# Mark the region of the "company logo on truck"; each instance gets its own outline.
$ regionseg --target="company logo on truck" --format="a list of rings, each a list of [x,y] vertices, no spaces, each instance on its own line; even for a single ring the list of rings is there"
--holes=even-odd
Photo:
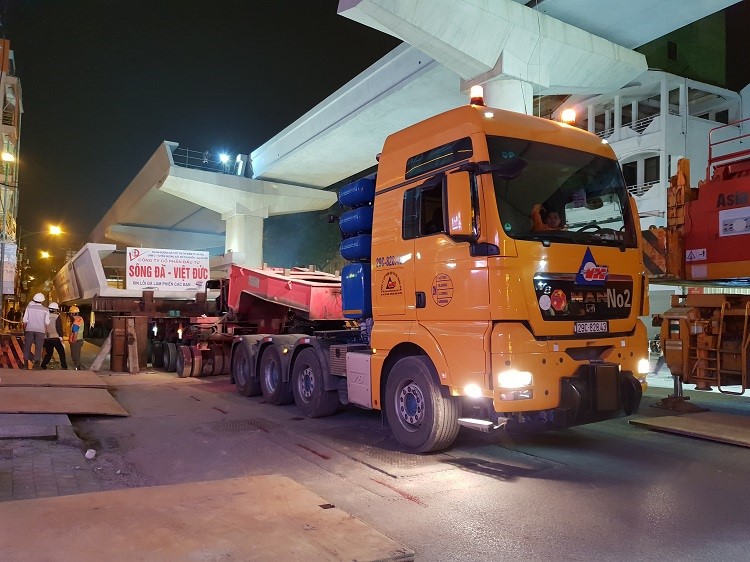
[[[575,283],[578,285],[604,285],[608,277],[608,266],[597,264],[590,249],[587,246]]]

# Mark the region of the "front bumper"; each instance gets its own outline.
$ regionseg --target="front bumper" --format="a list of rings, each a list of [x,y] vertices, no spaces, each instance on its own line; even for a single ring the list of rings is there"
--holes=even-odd
[[[629,371],[621,371],[617,365],[612,363],[592,363],[588,365],[582,365],[575,376],[561,379],[560,405],[552,410],[548,420],[556,427],[568,427],[630,415],[638,411],[642,395],[642,387],[640,381]]]

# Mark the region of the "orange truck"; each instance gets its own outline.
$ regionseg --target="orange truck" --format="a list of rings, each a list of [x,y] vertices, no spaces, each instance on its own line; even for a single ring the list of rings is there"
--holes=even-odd
[[[568,427],[636,413],[648,370],[647,330],[638,317],[648,314],[647,279],[642,254],[639,218],[610,145],[588,132],[548,120],[473,104],[437,115],[389,136],[380,155],[376,177],[366,177],[340,189],[341,254],[348,262],[341,274],[341,309],[311,319],[309,333],[293,333],[272,310],[278,296],[263,295],[255,305],[247,295],[264,282],[238,269],[235,276],[246,280],[226,292],[229,310],[235,319],[251,318],[258,302],[257,333],[211,334],[211,341],[231,346],[231,373],[241,395],[263,394],[270,404],[295,402],[308,417],[332,415],[342,402],[383,412],[396,440],[415,453],[449,448],[462,426],[485,431],[502,428],[515,430]]]

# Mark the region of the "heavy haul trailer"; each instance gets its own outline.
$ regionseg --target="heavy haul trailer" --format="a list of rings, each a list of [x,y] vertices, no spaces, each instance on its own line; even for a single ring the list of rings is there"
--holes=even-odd
[[[724,294],[690,294],[672,296],[672,306],[661,317],[661,346],[666,362],[675,378],[675,398],[682,398],[682,383],[695,384],[697,390],[710,390],[715,387],[726,394],[743,394],[748,386],[750,334],[750,295],[732,293],[733,288],[750,286],[750,245],[747,240],[750,233],[750,150],[730,150],[750,135],[741,133],[750,123],[748,119],[716,128],[709,135],[707,175],[697,188],[690,188],[690,173],[689,160],[679,160],[677,174],[671,179],[668,195],[668,221],[666,229],[653,231],[652,238],[661,241],[661,252],[655,252],[655,280],[701,286],[724,284]],[[668,256],[660,264],[658,255]]]
[[[126,260],[124,251],[118,251],[115,244],[88,243],[56,273],[54,280],[56,298],[61,303],[78,305],[87,321],[87,337],[103,338],[112,330],[118,334],[120,329],[116,319],[124,316],[135,317],[135,328],[137,332],[140,366],[145,367],[148,361],[161,367],[163,353],[165,366],[175,362],[181,333],[191,322],[191,318],[215,315],[218,290],[209,289],[196,291],[134,290],[124,288]],[[122,341],[113,341],[112,366],[113,370],[125,370],[127,353],[124,349],[124,327],[122,327]],[[225,371],[229,370],[229,360]]]
[[[234,268],[229,284],[229,318],[258,326],[258,333],[238,333],[228,320],[225,333],[205,333],[201,345],[232,345],[232,375],[241,395],[263,394],[267,402],[281,404],[294,400],[308,417],[332,414],[341,402],[382,411],[396,439],[415,453],[450,447],[462,425],[486,431],[503,427],[564,427],[633,414],[638,408],[648,369],[646,329],[637,317],[649,313],[638,216],[611,147],[587,132],[535,117],[474,105],[448,111],[389,136],[379,157],[377,179],[364,178],[340,190],[342,254],[350,263],[342,269],[342,312],[329,308],[324,322],[340,324],[319,329],[319,320],[307,318],[307,333],[299,333],[285,318],[290,304],[277,295],[257,291],[263,281],[244,268]],[[563,225],[556,228],[542,222],[555,212]]]

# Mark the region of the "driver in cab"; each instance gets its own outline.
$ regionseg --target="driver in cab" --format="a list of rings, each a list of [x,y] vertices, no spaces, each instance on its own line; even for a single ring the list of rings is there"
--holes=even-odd
[[[531,211],[532,229],[535,232],[555,230],[563,230],[563,225],[562,220],[558,212],[554,211],[549,211],[540,204],[535,204]]]

